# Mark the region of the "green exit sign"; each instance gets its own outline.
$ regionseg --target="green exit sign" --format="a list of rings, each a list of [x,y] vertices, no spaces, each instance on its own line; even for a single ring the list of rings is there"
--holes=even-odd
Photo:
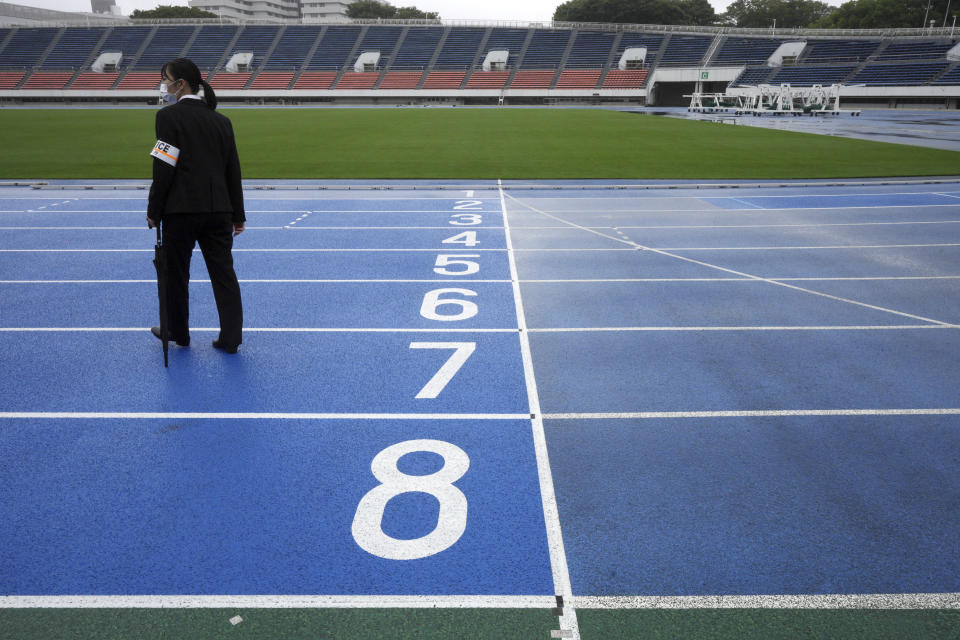
[[[700,76],[700,80],[705,80],[709,79],[709,71],[701,71]]]

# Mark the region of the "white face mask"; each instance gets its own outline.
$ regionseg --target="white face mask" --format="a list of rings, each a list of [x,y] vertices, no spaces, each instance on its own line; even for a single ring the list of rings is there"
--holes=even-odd
[[[172,104],[177,102],[177,98],[175,94],[170,94],[168,91],[168,85],[164,83],[160,85],[160,96],[163,101],[168,104]]]

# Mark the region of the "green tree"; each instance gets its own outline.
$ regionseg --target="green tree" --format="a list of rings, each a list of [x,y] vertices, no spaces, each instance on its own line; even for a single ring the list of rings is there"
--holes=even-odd
[[[684,16],[684,24],[700,26],[711,25],[717,22],[718,17],[709,1],[707,0],[679,0],[679,4]]]
[[[412,6],[398,8],[382,0],[358,0],[347,6],[346,14],[349,18],[356,19],[425,19],[434,20],[439,19],[439,14],[435,12],[424,12]]]
[[[570,0],[556,7],[553,21],[651,24],[710,24],[717,18],[708,0]]]
[[[824,2],[817,0],[735,0],[727,9],[723,20],[728,24],[748,28],[769,28],[775,20],[777,27],[788,28],[807,27],[828,16],[834,9]]]
[[[188,18],[217,18],[216,14],[197,8],[182,6],[173,6],[161,5],[151,10],[134,10],[129,17],[132,19],[165,19]]]
[[[943,26],[944,14],[948,4],[947,0],[933,0],[930,4],[930,10],[927,16],[928,0],[851,0],[839,6],[834,12],[818,21],[814,26],[825,28],[861,29],[904,28],[917,28],[929,26],[929,20],[934,20],[934,26]],[[960,2],[953,4],[954,8],[960,10]],[[948,18],[948,26],[952,19]]]

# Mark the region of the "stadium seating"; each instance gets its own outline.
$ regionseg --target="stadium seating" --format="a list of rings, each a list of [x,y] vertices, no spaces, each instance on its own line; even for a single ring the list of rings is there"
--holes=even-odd
[[[830,40],[824,41],[809,42],[799,61],[806,63],[825,62],[858,62],[866,60],[880,45],[880,41],[866,40]]]
[[[348,72],[343,74],[336,86],[337,89],[372,89],[377,82],[380,76],[380,72]]]
[[[58,28],[21,28],[16,31],[6,46],[3,51],[3,67],[9,69],[21,68],[25,69],[34,67],[41,62],[40,58],[58,32]]]
[[[457,89],[461,86],[466,75],[466,72],[430,72],[422,87],[424,89]]]
[[[73,76],[73,72],[38,71],[32,74],[24,84],[22,88],[27,89],[47,89],[58,90],[63,88],[70,81]]]
[[[106,32],[106,28],[77,28],[65,29],[63,34],[47,56],[41,68],[48,69],[75,69],[82,65],[91,54],[94,48]]]
[[[278,26],[248,25],[241,31],[240,35],[231,49],[231,55],[237,53],[253,53],[253,58],[250,63],[251,68],[259,67],[277,35],[279,30]]]
[[[287,27],[273,52],[262,68],[270,70],[283,69],[297,69],[304,63],[307,53],[322,31],[322,27],[314,26],[291,25]]]
[[[208,75],[207,82],[216,90],[242,89],[250,81],[251,73],[240,73],[218,72],[210,78]]]
[[[98,54],[109,52],[121,53],[123,57],[118,67],[127,69],[152,31],[152,27],[135,26],[133,27],[118,27],[111,30],[106,40],[99,48]],[[159,75],[159,67],[156,74]]]
[[[940,77],[932,82],[933,85],[955,85],[960,84],[960,65],[955,65]]]
[[[868,65],[858,72],[848,80],[848,84],[858,84],[884,86],[905,86],[925,84],[946,69],[947,63],[919,63],[915,64],[882,64]]]
[[[293,79],[296,73],[292,72],[262,72],[256,76],[254,80],[250,85],[249,89],[287,89]]]
[[[760,64],[766,61],[777,49],[782,44],[781,40],[765,38],[742,38],[728,37],[717,52],[713,60],[713,64]]]
[[[771,67],[755,67],[751,68],[745,68],[741,75],[731,84],[740,86],[749,85],[754,85],[766,83],[773,70]]]
[[[2,71],[0,74],[0,90],[15,89],[22,80],[26,74],[23,72],[18,72]]]
[[[595,88],[602,74],[602,70],[596,69],[565,69],[561,73],[556,85],[556,89],[572,89]]]
[[[159,69],[154,72],[130,72],[123,76],[119,84],[116,88],[122,90],[157,90],[161,82],[161,74]]]
[[[378,68],[384,68],[392,57],[398,40],[403,30],[403,27],[381,27],[369,29],[360,43],[357,53],[376,51],[380,53],[380,62]],[[350,60],[346,62],[351,65],[354,60]]]
[[[476,72],[472,74],[467,83],[466,89],[499,89],[504,88],[510,76],[510,72]]]
[[[600,69],[606,65],[615,39],[615,34],[611,33],[579,31],[577,35],[564,68],[591,68]]]
[[[667,47],[660,62],[664,66],[681,66],[696,65],[700,63],[712,43],[712,37],[679,35],[673,34],[667,44]]]
[[[510,67],[515,67],[528,33],[528,29],[517,29],[493,28],[491,32],[485,48],[486,51],[499,50],[507,50],[510,52],[507,65]]]
[[[379,85],[379,89],[413,89],[417,87],[424,73],[418,71],[412,72],[406,72],[398,71],[396,72],[387,72],[384,78]]]
[[[952,41],[939,42],[927,41],[920,42],[890,43],[876,56],[876,60],[913,60],[942,58],[956,43]]]
[[[485,34],[486,29],[480,28],[454,28],[450,30],[433,68],[438,69],[466,69],[472,64],[478,52],[478,48]]]
[[[194,41],[186,53],[186,57],[194,61],[201,70],[212,70],[224,56],[226,48],[236,35],[237,31],[237,26],[205,25],[201,28]]]
[[[183,50],[196,28],[195,26],[163,26],[158,28],[156,32],[147,45],[143,52],[133,65],[136,70],[150,70],[155,69],[159,71],[163,64],[169,61],[182,56]]]
[[[521,63],[521,69],[546,69],[551,68],[555,69],[559,67],[561,60],[571,36],[571,32],[567,30],[539,30],[535,31]]]
[[[605,88],[642,88],[646,82],[648,70],[618,70],[614,69],[609,71],[602,85]]]
[[[509,86],[514,89],[546,89],[550,87],[557,72],[554,70],[522,70],[517,72],[513,80]]]
[[[311,59],[306,65],[306,69],[325,69],[330,70],[343,68],[348,62],[347,57],[353,49],[360,32],[361,28],[357,26],[331,26],[328,27]]]
[[[376,90],[457,92],[463,90],[493,92],[604,89],[643,90],[657,67],[744,67],[732,86],[788,83],[798,86],[840,83],[878,87],[892,87],[960,85],[960,65],[945,57],[959,40],[935,35],[922,38],[860,37],[808,40],[797,65],[771,68],[763,64],[786,39],[753,35],[688,33],[631,27],[625,30],[503,26],[447,26],[436,24],[184,24],[134,25],[119,24],[114,26],[26,26],[0,29],[0,90],[67,90],[73,92],[114,90],[156,91],[162,63],[181,55],[193,59],[218,90],[300,91]],[[90,65],[102,53],[121,53],[117,72],[95,73]],[[635,68],[621,70],[618,66],[626,49],[645,47],[646,59]],[[484,71],[479,67],[490,51],[509,50],[506,68]],[[363,53],[376,51],[381,55],[375,72],[355,73],[354,66]],[[228,73],[227,62],[237,53],[253,54],[249,70],[243,73]]]
[[[427,68],[443,34],[443,29],[438,27],[428,27],[424,28],[410,28],[400,47],[394,56],[390,68],[396,70],[421,70]]]
[[[329,89],[338,76],[337,72],[321,72],[307,71],[302,73],[296,81],[293,88],[298,90],[307,89]]]
[[[811,86],[815,84],[827,85],[842,82],[857,68],[853,66],[836,66],[821,65],[817,66],[801,66],[780,68],[769,82],[773,84],[787,83],[798,86]]]
[[[119,77],[119,73],[89,73],[83,73],[67,88],[71,90],[106,90],[111,89]],[[156,74],[151,74],[154,80],[158,82]]]

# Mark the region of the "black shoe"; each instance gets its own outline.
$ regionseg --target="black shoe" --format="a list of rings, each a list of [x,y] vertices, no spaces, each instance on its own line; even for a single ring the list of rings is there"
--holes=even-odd
[[[238,345],[229,346],[222,343],[220,339],[212,341],[212,346],[217,349],[222,350],[229,354],[236,354],[238,350]]]
[[[190,344],[190,340],[189,336],[183,339],[177,339],[173,336],[169,336],[167,340],[175,342],[179,346],[184,347],[188,347]],[[159,339],[162,339],[160,327],[154,326],[151,329],[152,334]]]

